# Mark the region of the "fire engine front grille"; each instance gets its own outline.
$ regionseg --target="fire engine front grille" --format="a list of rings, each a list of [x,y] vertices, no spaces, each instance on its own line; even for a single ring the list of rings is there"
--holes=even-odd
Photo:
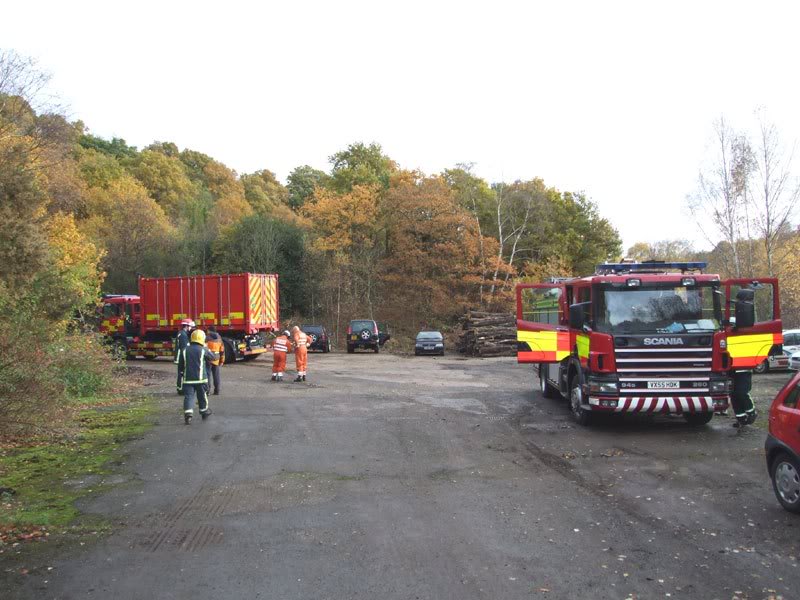
[[[615,357],[621,394],[642,396],[689,395],[708,394],[712,357],[712,347],[696,347],[680,348],[615,348]]]

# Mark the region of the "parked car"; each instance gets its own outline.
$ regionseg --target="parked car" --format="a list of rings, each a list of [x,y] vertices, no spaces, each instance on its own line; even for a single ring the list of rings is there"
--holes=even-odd
[[[377,354],[380,349],[380,337],[378,325],[374,320],[357,319],[351,321],[347,331],[346,343],[347,353],[353,353],[356,348],[371,349]]]
[[[800,397],[800,373],[793,376],[777,395],[771,405],[768,418],[769,431],[765,445],[767,465],[777,499],[786,510],[800,514],[800,409],[797,402]]]
[[[785,370],[790,368],[790,356],[784,352],[784,353],[774,356],[770,356],[760,364],[754,368],[754,373],[763,373],[769,371]]]
[[[437,331],[422,331],[417,334],[415,342],[415,355],[418,356],[424,354],[444,355],[445,351],[444,339],[441,333]]]
[[[796,371],[800,371],[800,352],[794,352],[789,358],[789,369]]]
[[[301,329],[309,338],[311,342],[309,349],[326,353],[331,352],[331,343],[329,335],[326,329],[320,325],[301,325]]]

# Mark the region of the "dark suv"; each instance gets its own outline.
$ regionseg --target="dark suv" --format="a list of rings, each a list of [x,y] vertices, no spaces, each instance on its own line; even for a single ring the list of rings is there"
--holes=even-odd
[[[356,348],[372,349],[375,353],[379,352],[381,341],[378,325],[374,320],[357,319],[350,322],[347,333],[346,341],[348,353],[353,353]]]
[[[327,353],[331,351],[331,343],[329,335],[327,331],[323,326],[317,325],[301,325],[300,329],[309,337],[310,342],[309,349]]]

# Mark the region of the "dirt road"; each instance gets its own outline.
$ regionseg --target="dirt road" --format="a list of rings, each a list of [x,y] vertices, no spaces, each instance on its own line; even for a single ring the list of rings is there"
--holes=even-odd
[[[585,430],[572,424],[564,403],[541,398],[532,367],[517,366],[512,359],[400,358],[384,354],[312,354],[307,384],[269,384],[269,360],[224,367],[224,395],[212,398],[213,417],[184,427],[170,363],[146,363],[166,376],[150,389],[164,406],[157,426],[142,440],[132,443],[126,482],[82,507],[119,524],[113,535],[54,560],[25,578],[8,578],[12,597],[133,599],[150,598],[400,599],[537,598],[800,598],[800,518],[782,511],[773,496],[763,462],[763,429],[738,434],[722,416],[698,431],[678,420],[612,421]],[[757,379],[762,403],[788,376],[771,373]]]

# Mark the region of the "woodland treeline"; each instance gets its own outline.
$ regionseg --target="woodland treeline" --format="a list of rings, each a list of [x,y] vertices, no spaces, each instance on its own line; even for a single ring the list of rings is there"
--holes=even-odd
[[[0,234],[0,279],[13,290],[53,263],[55,243],[68,247],[70,268],[81,269],[79,302],[92,303],[96,292],[136,292],[138,276],[185,275],[225,272],[276,272],[280,275],[282,317],[322,322],[340,333],[350,318],[373,318],[411,329],[448,323],[467,306],[509,309],[513,284],[519,279],[589,271],[597,262],[620,255],[620,237],[584,194],[559,191],[540,179],[488,184],[464,164],[433,175],[402,168],[375,143],[354,143],[331,156],[327,172],[302,164],[291,172],[284,186],[268,168],[240,174],[207,154],[161,140],[139,149],[120,139],[104,139],[93,134],[83,122],[71,122],[50,106],[36,106],[43,77],[25,58],[5,53],[0,84],[0,190],[5,223]],[[75,297],[52,290],[57,298]]]

